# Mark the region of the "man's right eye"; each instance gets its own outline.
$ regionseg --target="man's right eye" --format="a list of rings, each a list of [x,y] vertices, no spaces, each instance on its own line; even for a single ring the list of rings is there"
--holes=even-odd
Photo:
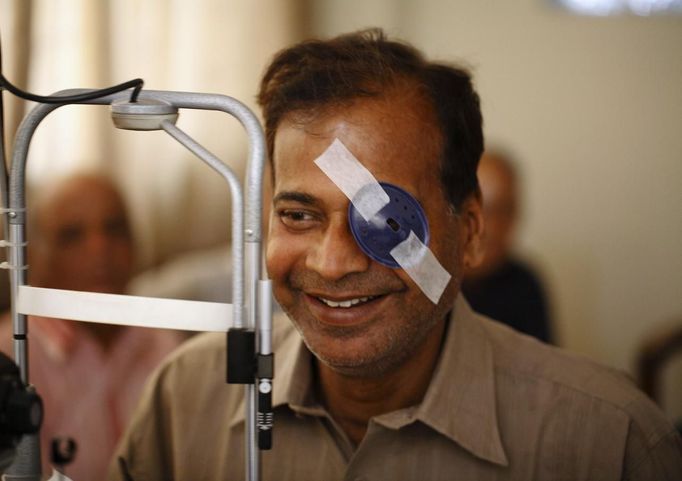
[[[316,216],[306,211],[294,209],[284,209],[277,211],[277,214],[283,224],[287,227],[296,230],[304,230],[312,227],[317,221]]]

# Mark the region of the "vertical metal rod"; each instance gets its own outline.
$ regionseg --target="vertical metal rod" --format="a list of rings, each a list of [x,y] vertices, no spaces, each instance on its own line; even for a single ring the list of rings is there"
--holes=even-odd
[[[244,245],[242,197],[241,186],[234,172],[214,155],[169,121],[164,121],[160,124],[165,131],[212,168],[221,174],[227,181],[231,190],[233,217],[232,244],[233,256],[233,289],[234,327],[241,328],[254,329],[257,303],[255,285],[258,280],[258,273],[260,265],[260,243],[250,242]],[[257,444],[256,419],[257,413],[256,394],[253,384],[245,384],[246,411],[245,416],[246,421],[245,438],[245,460],[247,472],[247,478],[252,481],[260,480],[260,459]],[[244,310],[244,293],[246,296],[247,316],[245,324],[242,318],[242,314]],[[244,283],[244,264],[246,264],[246,283]],[[246,256],[243,255],[246,247]]]
[[[274,360],[272,354],[272,284],[270,280],[259,280],[258,285],[258,310],[256,330],[257,334],[256,338],[258,346],[258,366],[256,383],[258,394],[257,420],[258,436],[257,440],[259,449],[271,449],[273,436],[272,431],[274,416],[272,404],[272,380],[274,376]]]
[[[18,287],[26,284],[25,253],[25,227],[24,223],[9,223],[9,230],[10,238],[9,240],[8,259],[11,290],[11,298],[16,300],[18,293]],[[14,347],[14,359],[19,368],[22,383],[29,384],[28,357],[28,335],[27,316],[17,312],[14,301],[11,305],[11,313],[14,337],[13,341]]]
[[[245,245],[245,258],[246,276],[245,289],[248,302],[247,325],[248,329],[255,329],[258,312],[257,286],[260,274],[261,258],[261,249],[260,242],[251,242],[247,241]],[[260,453],[257,443],[257,398],[257,393],[254,376],[254,384],[247,385],[247,407],[246,416],[247,426],[245,443],[247,447],[246,458],[248,476],[250,480],[260,480]],[[258,345],[255,350],[258,352]]]
[[[269,280],[261,280],[258,285],[259,295],[259,314],[256,327],[258,335],[257,338],[259,350],[258,352],[263,355],[268,355],[272,353],[272,291],[272,282]]]
[[[257,447],[257,428],[256,424],[257,404],[256,384],[247,384],[245,387],[245,397],[246,401],[245,408],[245,417],[246,421],[245,428],[245,448],[246,476],[249,481],[258,481],[260,478],[260,453]]]

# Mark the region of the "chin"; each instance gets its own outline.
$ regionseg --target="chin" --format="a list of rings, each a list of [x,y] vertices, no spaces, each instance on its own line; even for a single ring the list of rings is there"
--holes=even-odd
[[[352,378],[376,378],[384,376],[387,373],[393,371],[405,361],[405,359],[396,359],[386,358],[367,360],[369,359],[352,359],[348,358],[342,359],[326,359],[316,355],[317,359],[339,375]]]
[[[346,377],[363,378],[381,377],[388,372],[395,370],[407,360],[412,351],[404,349],[393,349],[383,350],[369,346],[350,346],[336,338],[329,341],[334,347],[329,349],[320,343],[310,342],[304,334],[303,338],[306,345],[315,357],[319,361],[333,371]]]

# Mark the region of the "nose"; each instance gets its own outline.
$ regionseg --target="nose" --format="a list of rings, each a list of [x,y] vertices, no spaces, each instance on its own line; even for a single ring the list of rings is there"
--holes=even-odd
[[[371,261],[360,249],[352,235],[347,220],[344,215],[343,219],[332,219],[322,234],[321,238],[310,250],[306,258],[306,267],[315,272],[325,279],[332,281],[338,280],[349,274],[367,271]]]
[[[86,234],[84,246],[86,251],[91,254],[97,256],[106,256],[110,250],[112,242],[110,236],[102,230],[92,229]]]

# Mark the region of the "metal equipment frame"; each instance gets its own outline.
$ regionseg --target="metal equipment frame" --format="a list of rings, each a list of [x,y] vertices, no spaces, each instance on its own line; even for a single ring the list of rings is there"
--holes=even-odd
[[[220,330],[228,332],[228,353],[227,382],[245,385],[245,454],[246,479],[253,481],[260,479],[260,449],[270,449],[272,423],[271,396],[273,372],[271,297],[271,287],[261,255],[262,231],[262,189],[266,152],[265,141],[261,125],[252,111],[239,101],[224,95],[197,93],[143,90],[135,102],[128,102],[128,91],[78,103],[84,104],[111,105],[114,114],[144,117],[148,115],[158,126],[134,130],[164,130],[222,176],[229,185],[232,204],[232,323],[228,318]],[[38,104],[23,120],[16,134],[9,177],[9,193],[8,206],[3,206],[9,228],[8,259],[7,267],[10,273],[15,360],[19,367],[23,382],[29,384],[27,315],[31,313],[30,302],[22,301],[29,293],[33,297],[51,293],[52,289],[37,289],[27,285],[25,170],[29,145],[36,128],[45,117],[63,104]],[[181,130],[167,117],[157,117],[159,104],[177,116],[178,109],[223,111],[239,120],[248,135],[249,145],[245,196],[238,178],[228,166]],[[5,475],[6,480],[39,480],[41,475],[39,434],[24,436],[18,446],[16,460]],[[112,295],[88,293],[91,303],[106,302]],[[84,89],[58,91],[55,96],[82,94],[95,91]],[[118,318],[99,321],[126,324],[125,313]],[[130,314],[136,307],[135,298],[130,296]],[[190,301],[172,300],[194,306]],[[161,303],[168,300],[147,300]]]

